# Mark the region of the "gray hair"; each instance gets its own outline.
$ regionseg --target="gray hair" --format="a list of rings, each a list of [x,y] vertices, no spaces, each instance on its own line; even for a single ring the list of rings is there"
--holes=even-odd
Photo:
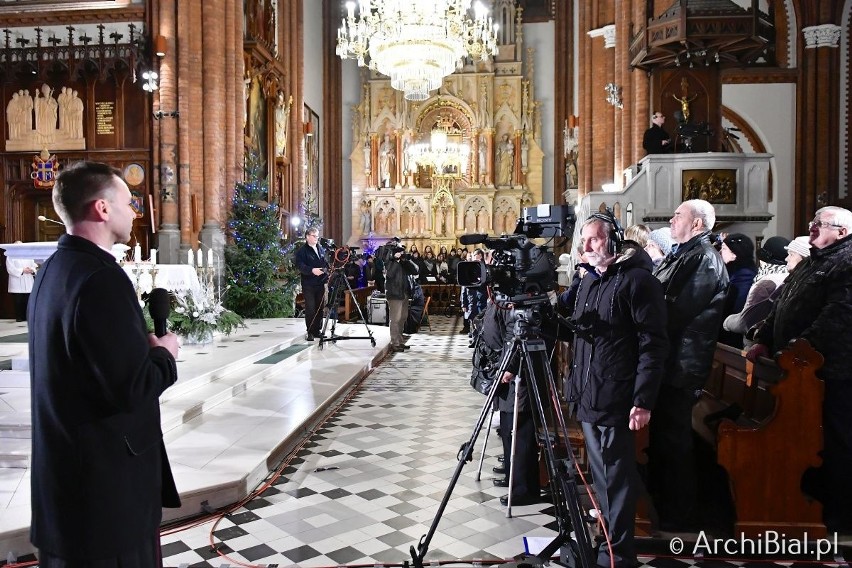
[[[704,200],[698,199],[693,199],[682,202],[691,210],[693,216],[701,220],[703,225],[704,230],[708,231],[712,230],[715,224],[716,217],[715,210],[712,204]]]
[[[815,217],[820,217],[822,221],[822,215],[826,215],[831,218],[831,224],[846,228],[848,232],[852,232],[852,211],[847,209],[835,206],[827,206],[816,210]]]

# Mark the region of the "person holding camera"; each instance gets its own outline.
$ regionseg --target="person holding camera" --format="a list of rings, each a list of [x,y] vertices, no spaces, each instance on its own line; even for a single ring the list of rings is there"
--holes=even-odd
[[[301,283],[305,309],[306,340],[310,341],[322,336],[322,318],[321,314],[328,278],[328,263],[325,257],[325,251],[319,244],[319,231],[316,227],[308,228],[305,234],[306,242],[295,254],[295,263],[301,275]]]
[[[599,566],[631,567],[637,565],[634,541],[634,520],[641,483],[635,461],[635,432],[648,425],[656,402],[668,351],[666,309],[662,284],[652,275],[653,263],[649,255],[633,241],[625,241],[613,216],[597,212],[586,220],[580,233],[587,270],[576,289],[576,299],[570,302],[571,318],[577,325],[572,343],[573,361],[564,387],[566,397],[582,427],[599,510],[608,532],[611,547],[602,544],[596,561]]]
[[[404,257],[404,248],[397,244],[385,245],[385,252],[383,256],[385,264],[385,293],[388,306],[388,314],[392,351],[401,352],[411,348],[403,343],[403,327],[408,316],[409,284],[409,276],[414,276],[418,274],[418,267],[406,254]]]

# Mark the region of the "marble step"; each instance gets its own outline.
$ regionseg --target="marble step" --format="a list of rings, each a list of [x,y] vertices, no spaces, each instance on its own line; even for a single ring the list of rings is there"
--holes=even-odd
[[[0,468],[6,468],[25,469],[29,468],[31,451],[31,440],[27,438],[4,438],[0,440]]]

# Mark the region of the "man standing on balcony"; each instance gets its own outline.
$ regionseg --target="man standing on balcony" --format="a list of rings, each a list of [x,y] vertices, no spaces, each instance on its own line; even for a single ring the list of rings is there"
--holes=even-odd
[[[650,128],[645,131],[643,138],[643,147],[648,154],[657,154],[668,153],[671,149],[671,137],[662,127],[665,121],[665,117],[661,112],[657,111],[652,114],[651,120],[652,124]]]

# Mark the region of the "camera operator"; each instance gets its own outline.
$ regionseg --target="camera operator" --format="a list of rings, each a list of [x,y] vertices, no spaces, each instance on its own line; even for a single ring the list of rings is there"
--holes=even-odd
[[[635,243],[627,241],[622,245],[623,234],[613,216],[598,212],[587,219],[581,230],[582,245],[588,271],[579,283],[571,317],[578,327],[572,345],[573,358],[568,379],[565,384],[565,394],[582,427],[599,508],[610,538],[613,564],[608,546],[601,545],[596,564],[618,568],[638,565],[634,545],[634,522],[640,483],[635,461],[635,431],[648,425],[657,397],[668,349],[666,330],[666,309],[662,285],[652,274],[653,263],[647,253]]]
[[[322,335],[322,318],[321,314],[328,276],[328,266],[324,249],[318,243],[319,239],[319,230],[314,227],[305,230],[306,243],[295,252],[295,263],[301,275],[301,283],[305,306],[306,340],[311,341]]]
[[[417,275],[419,269],[409,256],[404,255],[404,247],[393,241],[383,246],[382,258],[385,265],[385,291],[388,307],[388,313],[392,350],[398,352],[411,348],[403,343],[403,327],[408,316],[409,276]]]

